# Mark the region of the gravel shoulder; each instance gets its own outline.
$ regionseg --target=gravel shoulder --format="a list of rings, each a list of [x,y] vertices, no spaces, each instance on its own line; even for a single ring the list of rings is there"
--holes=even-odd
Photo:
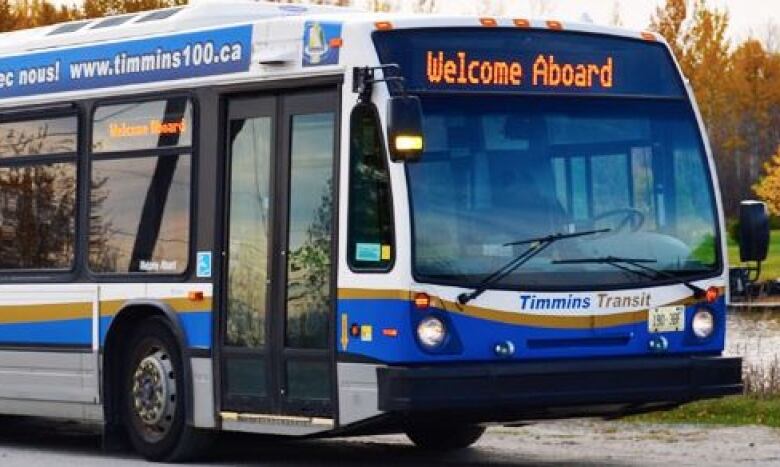
[[[335,466],[348,465],[393,465],[416,466],[445,465],[478,465],[564,467],[591,466],[776,466],[780,465],[780,430],[761,427],[707,427],[688,425],[658,425],[620,422],[584,421],[559,421],[518,428],[492,428],[473,449],[445,455],[421,452],[410,445],[403,436],[381,436],[336,440],[291,441],[232,434],[221,439],[212,460],[198,465],[242,465],[286,466],[309,465]],[[4,467],[70,466],[85,467],[110,465],[114,467],[146,465],[131,453],[106,453],[99,450],[100,439],[94,428],[71,424],[57,423],[53,425],[34,420],[2,418],[0,422],[0,464]]]

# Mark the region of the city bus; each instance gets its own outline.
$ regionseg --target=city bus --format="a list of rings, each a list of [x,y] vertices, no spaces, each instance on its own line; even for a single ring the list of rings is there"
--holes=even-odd
[[[405,432],[418,447],[443,450],[465,448],[477,441],[488,426],[577,417],[619,417],[741,392],[741,359],[723,356],[726,315],[725,231],[715,168],[691,89],[660,35],[550,20],[375,14],[333,7],[235,1],[213,2],[62,24],[0,35],[0,413],[101,424],[107,445],[126,443],[151,461],[173,461],[193,457],[219,430],[307,438]]]

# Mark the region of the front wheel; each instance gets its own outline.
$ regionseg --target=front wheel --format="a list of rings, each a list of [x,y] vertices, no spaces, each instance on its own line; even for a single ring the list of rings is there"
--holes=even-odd
[[[176,341],[162,318],[151,318],[141,324],[130,340],[123,373],[122,389],[122,419],[134,449],[149,460],[173,462],[187,460],[196,455],[204,445],[203,440],[197,439],[206,436],[186,423],[186,409],[183,396],[186,391],[182,357]]]
[[[450,451],[468,448],[479,440],[486,431],[484,427],[473,425],[444,425],[414,424],[406,429],[406,435],[416,446],[424,449],[440,451]]]

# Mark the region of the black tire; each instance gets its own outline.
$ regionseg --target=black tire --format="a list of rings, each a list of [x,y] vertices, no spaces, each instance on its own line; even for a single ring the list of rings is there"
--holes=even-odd
[[[181,462],[191,460],[202,454],[209,445],[209,434],[194,428],[186,423],[186,409],[184,393],[188,388],[184,378],[182,354],[177,342],[164,319],[160,317],[152,317],[142,322],[129,340],[121,374],[121,383],[119,387],[121,393],[120,412],[122,423],[135,450],[149,461],[162,462]],[[164,375],[165,379],[156,378]]]
[[[406,428],[406,435],[416,446],[427,450],[444,451],[451,451],[463,449],[470,447],[480,439],[487,429],[477,425],[414,424]]]

